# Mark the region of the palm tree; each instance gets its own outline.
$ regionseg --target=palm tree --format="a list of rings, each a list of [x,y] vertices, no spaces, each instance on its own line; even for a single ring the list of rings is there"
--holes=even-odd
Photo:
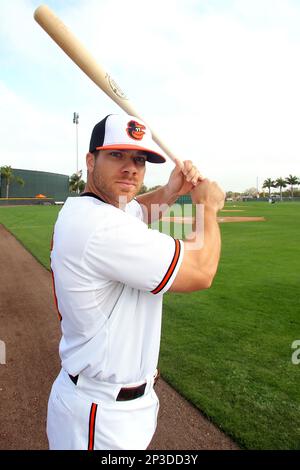
[[[277,186],[280,190],[280,199],[282,202],[282,188],[285,188],[287,184],[285,179],[284,179],[281,177],[280,177],[276,179],[275,184],[276,182],[276,188]]]
[[[83,191],[85,187],[86,183],[85,181],[81,179],[78,184],[78,191],[79,193],[83,192]]]
[[[6,181],[6,198],[8,198],[9,194],[9,189],[11,182],[15,181],[23,187],[25,184],[24,180],[22,178],[15,176],[11,167],[12,166],[4,166],[0,168],[1,177],[2,176]]]
[[[270,178],[269,178],[265,180],[262,186],[264,188],[268,188],[269,192],[269,199],[271,194],[271,189],[272,187],[276,187],[276,185],[275,181]]]
[[[70,178],[69,179],[69,188],[72,192],[76,192],[77,193],[82,192],[85,186],[85,182],[81,179],[82,175],[82,170],[81,170],[76,173],[72,174]]]
[[[292,176],[291,173],[285,180],[287,184],[290,184],[291,188],[290,187],[291,191],[291,196],[293,199],[293,195],[294,185],[295,185],[299,184],[299,180],[296,176]]]

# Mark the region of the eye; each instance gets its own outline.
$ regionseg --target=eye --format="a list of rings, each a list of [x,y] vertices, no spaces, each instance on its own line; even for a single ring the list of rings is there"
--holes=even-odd
[[[134,158],[135,162],[139,165],[140,165],[144,166],[146,161],[146,158],[143,156],[138,156]]]
[[[122,157],[122,153],[117,151],[112,151],[108,154],[111,156],[116,158],[120,158]]]

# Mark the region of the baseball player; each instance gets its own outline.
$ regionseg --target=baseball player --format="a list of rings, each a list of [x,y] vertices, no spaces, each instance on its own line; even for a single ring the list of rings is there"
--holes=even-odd
[[[224,204],[224,194],[217,184],[203,178],[191,161],[184,161],[183,168],[175,167],[171,174],[167,185],[154,192],[135,197],[143,182],[147,162],[163,163],[166,159],[153,141],[148,126],[132,115],[108,115],[94,127],[86,160],[88,173],[86,188],[82,196],[68,199],[60,212],[55,226],[51,259],[55,297],[61,323],[62,336],[59,348],[62,368],[52,387],[48,405],[47,432],[50,449],[127,450],[147,449],[155,431],[159,404],[154,385],[158,376],[157,365],[159,353],[163,294],[168,291],[185,292],[209,288],[216,272],[220,253],[220,236],[215,214]],[[150,204],[173,204],[180,194],[191,192],[193,202],[204,204],[204,246],[190,249],[194,241],[181,241],[147,227]]]

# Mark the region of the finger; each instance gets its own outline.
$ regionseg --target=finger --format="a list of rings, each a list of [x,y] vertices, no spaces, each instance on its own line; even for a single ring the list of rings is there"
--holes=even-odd
[[[204,179],[203,175],[199,172],[198,168],[195,166],[191,160],[187,160],[183,162],[184,166],[182,170],[183,173],[186,178],[187,181],[193,181],[193,183],[197,183],[197,181],[201,181]],[[199,173],[198,174],[197,177],[195,172]]]
[[[196,175],[194,177],[191,182],[194,186],[196,186],[201,183],[201,182],[205,180],[205,177],[198,171]]]
[[[183,163],[183,166],[182,171],[185,176],[186,176],[193,166],[193,162],[189,160],[185,160]]]
[[[176,159],[174,160],[176,167],[176,169],[180,170],[178,171],[183,171],[184,165],[184,161],[183,163],[180,159]]]
[[[193,184],[197,184],[197,182],[201,181],[205,178],[203,176],[195,166],[193,166],[189,172],[186,177],[186,181],[190,182]]]
[[[187,182],[191,182],[192,180],[198,172],[197,168],[193,166],[192,166],[186,175],[185,178]]]

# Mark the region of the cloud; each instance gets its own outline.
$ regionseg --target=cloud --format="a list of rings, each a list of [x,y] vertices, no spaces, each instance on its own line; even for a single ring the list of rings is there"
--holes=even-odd
[[[72,131],[75,131],[67,122],[64,116],[49,113],[34,106],[21,97],[17,95],[4,84],[0,81],[1,121],[0,130],[1,152],[1,165],[10,165],[15,168],[22,168],[45,171],[51,171],[65,174],[69,174],[71,167],[75,172],[74,158],[68,143],[74,140]]]

